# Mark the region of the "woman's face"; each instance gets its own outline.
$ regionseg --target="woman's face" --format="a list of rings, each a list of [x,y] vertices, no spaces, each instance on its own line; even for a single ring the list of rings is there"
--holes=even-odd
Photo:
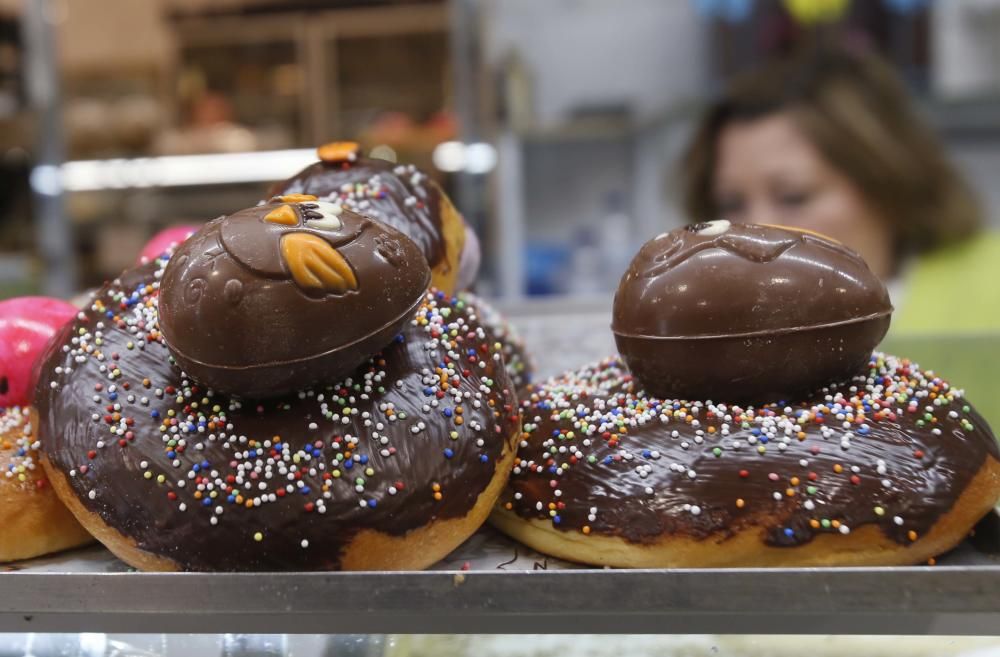
[[[841,242],[859,252],[876,274],[885,279],[892,271],[892,244],[890,229],[850,179],[829,165],[787,114],[776,114],[764,118],[730,124],[721,131],[717,147],[714,194],[718,216],[732,221],[786,225],[818,232]]]

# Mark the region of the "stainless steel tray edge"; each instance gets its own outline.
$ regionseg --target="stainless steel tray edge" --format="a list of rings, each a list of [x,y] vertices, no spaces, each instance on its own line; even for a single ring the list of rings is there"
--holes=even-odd
[[[66,632],[71,631],[139,632],[384,633],[648,633],[967,634],[1000,634],[1000,565],[889,568],[669,570],[566,570],[523,572],[460,571],[340,573],[178,574],[120,573],[8,573],[0,577],[0,631]]]

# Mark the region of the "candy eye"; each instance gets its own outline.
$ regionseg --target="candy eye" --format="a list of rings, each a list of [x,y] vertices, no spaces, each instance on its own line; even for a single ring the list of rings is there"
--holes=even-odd
[[[692,225],[687,227],[687,230],[702,236],[713,236],[720,235],[727,232],[732,225],[728,220],[716,220]]]
[[[307,220],[305,225],[308,227],[320,230],[338,230],[342,225],[338,218],[323,218],[323,219],[311,220]]]
[[[341,206],[328,202],[316,201],[318,202],[301,203],[302,214],[306,227],[321,230],[329,230],[327,231],[339,230],[342,226],[339,216],[343,211]]]

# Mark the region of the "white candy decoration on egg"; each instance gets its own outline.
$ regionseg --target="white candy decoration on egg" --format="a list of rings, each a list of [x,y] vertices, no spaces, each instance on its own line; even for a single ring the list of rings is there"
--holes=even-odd
[[[704,236],[711,236],[720,235],[728,231],[731,226],[731,222],[727,220],[716,220],[714,221],[706,222],[705,227],[698,230],[696,234]]]
[[[339,230],[342,226],[339,216],[343,211],[342,205],[325,201],[311,201],[303,204],[304,209],[322,214],[322,218],[318,219],[308,219],[305,223],[306,226],[321,230]]]

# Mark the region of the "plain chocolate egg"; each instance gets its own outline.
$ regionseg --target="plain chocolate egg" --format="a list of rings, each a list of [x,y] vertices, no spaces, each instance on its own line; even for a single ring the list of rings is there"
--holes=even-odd
[[[620,352],[631,371],[651,395],[672,399],[755,402],[786,400],[850,378],[864,371],[872,352],[888,330],[892,309],[887,289],[858,254],[839,243],[814,233],[776,226],[732,223],[723,220],[688,226],[660,235],[642,246],[621,281],[614,299],[612,328]]]

